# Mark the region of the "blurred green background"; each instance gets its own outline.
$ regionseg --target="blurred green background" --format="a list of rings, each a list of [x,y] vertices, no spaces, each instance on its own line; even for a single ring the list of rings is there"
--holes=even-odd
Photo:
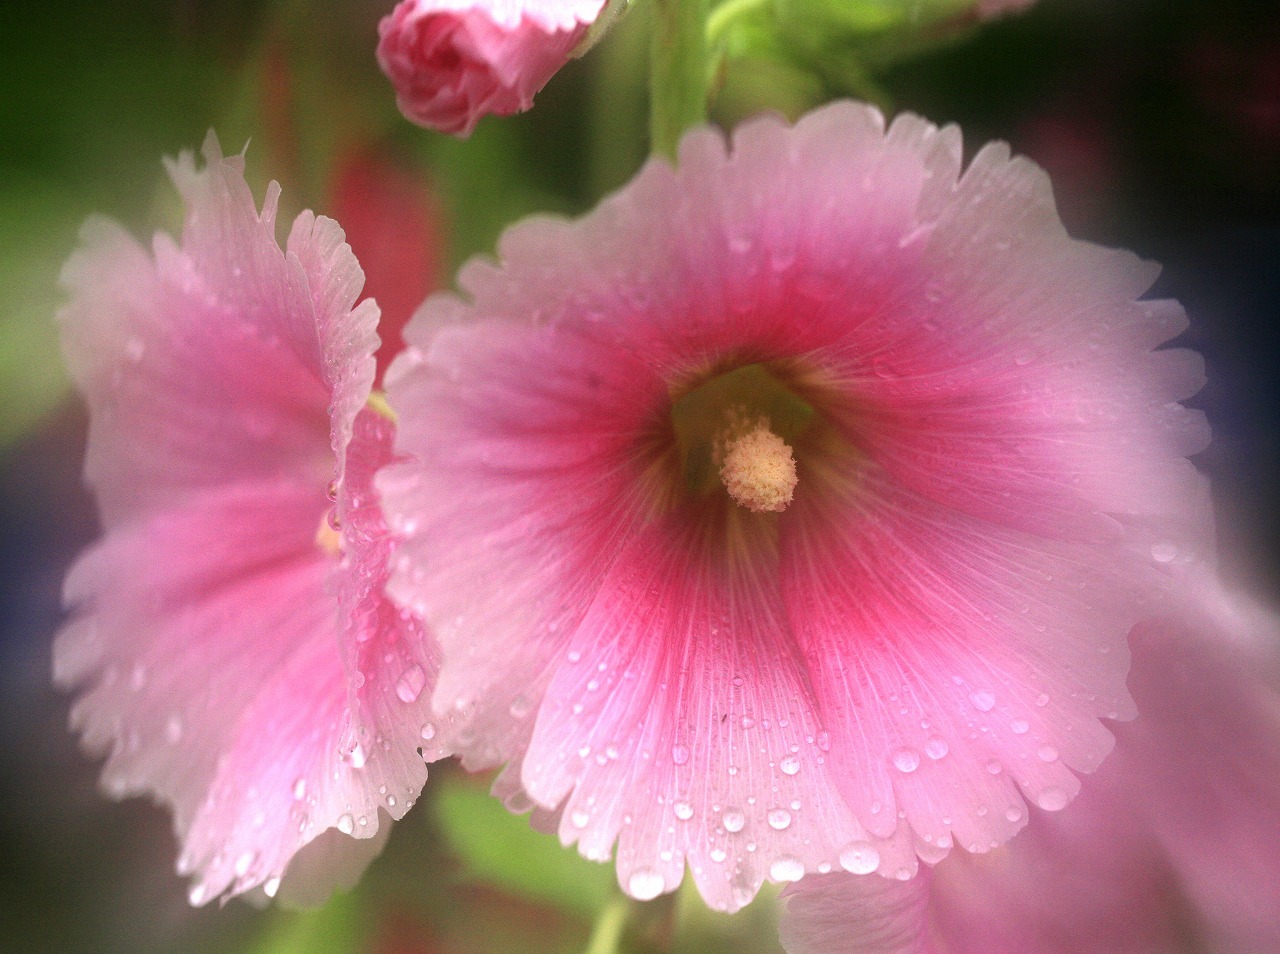
[[[531,211],[580,212],[631,176],[645,157],[646,12],[643,3],[599,47],[558,74],[526,116],[486,120],[466,143],[420,130],[401,120],[373,57],[377,24],[391,0],[125,0],[112,4],[71,1],[6,6],[0,38],[0,676],[0,951],[287,952],[582,951],[616,897],[611,870],[577,859],[484,796],[486,781],[437,765],[425,796],[356,891],[309,915],[257,910],[240,901],[193,911],[172,868],[176,852],[166,813],[144,802],[109,803],[94,790],[96,770],[64,728],[68,701],[48,685],[50,639],[59,624],[58,591],[68,563],[95,534],[92,506],[78,481],[85,415],[67,390],[51,318],[60,301],[56,275],[86,214],[117,217],[138,235],[175,225],[178,209],[158,162],[217,130],[228,152],[248,143],[249,181],[260,196],[268,177],[282,181],[287,213],[309,206],[349,221],[352,240],[388,308],[404,313],[470,254],[491,249],[503,225]],[[725,124],[762,108],[794,115],[831,96],[858,93],[962,127],[970,150],[990,138],[1006,139],[1051,171],[1067,228],[1078,237],[1133,249],[1166,265],[1157,292],[1181,298],[1194,320],[1186,342],[1206,354],[1212,383],[1194,401],[1209,411],[1217,437],[1199,462],[1216,481],[1227,563],[1274,591],[1280,546],[1280,374],[1280,17],[1275,2],[1146,0],[1044,0],[1026,14],[953,34],[893,63],[873,63],[873,46],[849,45],[849,70],[744,58],[728,63],[714,115]],[[624,942],[632,951],[776,951],[768,899],[733,919],[707,913],[687,892],[632,917]],[[378,181],[420,214],[408,217],[376,202]]]

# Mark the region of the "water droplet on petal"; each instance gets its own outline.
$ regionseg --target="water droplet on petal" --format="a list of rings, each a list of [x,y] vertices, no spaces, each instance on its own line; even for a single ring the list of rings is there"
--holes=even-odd
[[[638,869],[630,875],[628,882],[629,894],[637,900],[645,901],[654,899],[664,892],[665,884],[662,875],[649,869]]]
[[[727,832],[734,833],[741,831],[745,825],[745,816],[740,810],[734,809],[730,809],[724,812],[723,821],[723,825]]]
[[[869,842],[857,841],[852,843],[841,852],[839,859],[842,868],[849,872],[856,874],[868,874],[876,871],[880,863],[880,857],[877,849]]]
[[[1066,807],[1070,800],[1068,793],[1064,790],[1056,787],[1049,787],[1040,792],[1036,800],[1040,808],[1047,811],[1057,811]]]
[[[305,778],[300,777],[295,782],[292,791],[295,800],[301,800],[305,797],[307,785]]]
[[[428,722],[423,724],[420,732],[421,738],[425,741],[431,740],[436,735],[436,728],[432,723]]]
[[[985,712],[989,711],[994,708],[996,701],[992,693],[985,691],[977,691],[969,695],[971,703],[979,710]]]
[[[1052,745],[1045,744],[1040,747],[1037,753],[1039,758],[1046,763],[1051,763],[1057,760],[1059,756],[1058,751]]]
[[[407,704],[416,701],[424,688],[426,680],[426,674],[422,667],[415,664],[405,671],[400,677],[396,685],[396,692],[401,701]]]
[[[776,808],[769,811],[767,817],[768,824],[775,830],[781,831],[786,829],[790,824],[792,819],[790,812],[781,808]]]
[[[792,776],[796,775],[800,769],[800,763],[798,759],[793,756],[788,756],[781,761],[779,766],[782,772],[787,775]]]
[[[1006,810],[1005,815],[1006,819],[1011,823],[1015,823],[1021,820],[1023,816],[1021,809],[1017,807],[1010,807]]]
[[[783,857],[774,861],[770,867],[770,875],[775,881],[790,882],[798,881],[803,877],[805,870],[803,863],[797,859],[789,857]]]
[[[350,813],[345,813],[338,818],[337,827],[340,832],[349,835],[353,833],[354,829],[354,819]]]
[[[280,877],[272,877],[264,882],[263,886],[263,890],[268,898],[274,898],[278,892],[281,881]]]
[[[234,870],[237,877],[243,877],[249,870],[257,859],[257,851],[246,851],[237,857],[234,866]]]
[[[677,765],[683,765],[688,762],[690,755],[689,749],[682,745],[673,746],[672,753],[672,760]]]
[[[940,737],[935,736],[927,740],[925,747],[926,756],[934,760],[938,760],[948,755],[949,747],[946,741]]]
[[[694,814],[692,806],[685,802],[676,802],[673,807],[674,813],[679,820],[684,821],[689,820]]]
[[[570,818],[572,825],[578,829],[585,829],[590,821],[590,816],[588,812],[580,809],[572,811]]]
[[[893,758],[893,764],[900,771],[904,773],[910,773],[915,771],[920,765],[920,758],[918,753],[912,749],[904,748],[894,753]]]
[[[1029,723],[1025,720],[1018,719],[1013,721],[1010,726],[1011,730],[1014,734],[1025,734],[1029,729]]]
[[[1155,543],[1151,548],[1151,555],[1156,562],[1163,563],[1170,563],[1178,556],[1178,548],[1173,542],[1167,541],[1163,541]]]

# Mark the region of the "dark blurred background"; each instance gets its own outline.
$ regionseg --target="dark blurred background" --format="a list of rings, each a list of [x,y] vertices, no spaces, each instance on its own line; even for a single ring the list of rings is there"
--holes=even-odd
[[[430,795],[399,829],[355,897],[301,922],[239,902],[192,911],[172,867],[176,851],[166,813],[142,801],[108,803],[95,789],[96,770],[65,729],[68,699],[49,685],[51,639],[59,624],[59,587],[69,562],[95,535],[94,509],[79,481],[85,419],[61,372],[51,315],[58,306],[57,273],[86,214],[111,214],[140,235],[174,223],[176,206],[160,175],[159,157],[197,146],[212,126],[229,152],[249,141],[250,182],[260,196],[267,177],[281,179],[287,203],[349,216],[356,251],[404,311],[468,255],[491,247],[502,225],[531,210],[581,211],[632,174],[644,156],[643,12],[551,81],[532,113],[508,120],[487,119],[466,144],[415,129],[399,119],[373,57],[377,21],[392,4],[327,0],[122,0],[112,3],[66,0],[58,4],[8,4],[0,18],[0,640],[0,951],[361,951],[582,950],[590,925],[583,911],[465,871],[466,849],[443,838]],[[1076,237],[1132,249],[1166,267],[1155,293],[1181,299],[1194,322],[1184,342],[1205,354],[1211,383],[1193,402],[1210,413],[1216,441],[1197,461],[1215,479],[1226,563],[1264,592],[1276,593],[1280,548],[1280,356],[1280,10],[1275,2],[1143,0],[1044,0],[1027,13],[992,23],[882,71],[876,78],[884,101],[941,122],[959,121],[971,149],[991,138],[1005,139],[1050,170],[1067,227]],[[751,64],[732,65],[721,117],[768,105],[788,109],[836,89],[779,87],[753,101]],[[357,243],[355,221],[394,222],[418,256],[383,264],[376,236]],[[408,223],[377,204],[379,184],[408,182],[419,216]],[[710,951],[733,932],[721,925],[701,944]],[[466,788],[446,767],[435,775]]]

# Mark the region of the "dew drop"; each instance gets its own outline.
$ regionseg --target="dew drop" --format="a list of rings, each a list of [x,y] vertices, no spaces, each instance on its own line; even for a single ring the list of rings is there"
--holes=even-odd
[[[202,905],[206,897],[206,887],[202,884],[198,884],[191,887],[188,893],[188,900],[192,906],[198,906]]]
[[[1170,563],[1178,556],[1178,548],[1174,543],[1167,541],[1163,541],[1155,543],[1151,548],[1151,553],[1152,557],[1156,562],[1163,563]]]
[[[741,831],[745,825],[745,817],[743,813],[736,809],[730,809],[724,812],[723,821],[723,825],[727,832],[734,833]]]
[[[792,818],[790,813],[786,809],[776,808],[769,811],[767,817],[768,824],[775,830],[781,831],[786,829],[791,823]]]
[[[629,876],[628,887],[630,895],[637,900],[644,901],[651,900],[659,896],[665,888],[663,876],[649,869],[638,869]]]
[[[572,812],[570,818],[572,825],[576,828],[581,830],[586,828],[590,821],[590,816],[588,812],[579,809]]]
[[[994,708],[996,702],[994,695],[986,691],[977,691],[970,694],[969,698],[974,707],[980,711],[987,712]]]
[[[295,800],[301,800],[305,797],[307,785],[305,778],[300,777],[295,782],[292,791]]]
[[[839,857],[840,866],[847,871],[856,874],[868,874],[876,871],[880,863],[879,853],[873,845],[864,841],[856,841],[846,847]]]
[[[357,769],[361,768],[366,764],[367,758],[367,754],[362,744],[358,743],[351,749],[349,756],[352,766]]]
[[[727,852],[722,848],[717,847],[712,849],[709,853],[709,856],[712,861],[716,863],[723,863],[727,857]]]
[[[690,755],[689,749],[682,745],[675,745],[672,750],[672,760],[677,765],[683,765],[688,762]]]
[[[1013,721],[1010,726],[1011,730],[1014,734],[1026,734],[1029,730],[1029,723],[1025,720],[1018,719]]]
[[[396,685],[396,692],[401,701],[407,704],[417,700],[423,690],[426,680],[426,674],[421,666],[415,664],[405,671],[400,677]]]
[[[782,882],[790,882],[799,881],[805,873],[804,864],[799,859],[788,857],[783,857],[775,860],[770,867],[770,875],[772,879]]]
[[[1017,807],[1010,807],[1005,811],[1005,816],[1008,821],[1012,823],[1020,822],[1023,816],[1022,810]]]
[[[264,882],[263,886],[263,890],[268,898],[274,898],[278,892],[281,881],[280,877],[272,877]]]
[[[1053,746],[1046,744],[1039,748],[1037,753],[1039,758],[1046,763],[1051,763],[1057,760],[1059,756],[1058,751]]]
[[[1036,700],[1036,705],[1039,707],[1045,707],[1051,699],[1047,693],[1041,693]]]
[[[528,715],[531,709],[531,703],[528,698],[523,695],[517,695],[510,705],[509,710],[511,715],[515,718],[522,719]]]
[[[787,775],[792,776],[796,775],[800,769],[800,763],[798,759],[793,756],[788,756],[781,761],[779,766],[782,772]]]
[[[686,821],[690,819],[694,814],[692,806],[688,803],[684,802],[676,802],[673,807],[674,813],[679,820]]]
[[[940,759],[944,757],[948,754],[949,748],[947,742],[940,737],[935,736],[927,740],[925,747],[925,752],[928,757],[934,760]]]
[[[1049,787],[1040,792],[1037,798],[1037,804],[1045,811],[1057,811],[1066,807],[1070,800],[1068,793],[1062,789],[1055,787]]]
[[[420,731],[421,738],[425,741],[433,739],[436,733],[436,728],[432,723],[428,722],[424,723]]]
[[[247,851],[238,856],[234,864],[234,870],[237,877],[244,877],[257,859],[257,852],[253,851]]]
[[[349,835],[353,833],[354,829],[354,819],[350,813],[345,813],[338,818],[337,825],[340,832]]]
[[[920,758],[918,753],[912,749],[904,748],[894,753],[893,758],[893,764],[900,771],[904,773],[910,773],[915,771],[920,765]]]

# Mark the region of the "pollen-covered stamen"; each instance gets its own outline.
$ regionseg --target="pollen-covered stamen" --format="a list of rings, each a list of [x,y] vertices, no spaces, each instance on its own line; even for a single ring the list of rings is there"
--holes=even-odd
[[[791,502],[798,480],[795,460],[790,446],[772,431],[768,417],[749,419],[742,412],[730,411],[728,425],[716,443],[716,456],[721,480],[730,495],[740,505],[756,513],[784,511]]]

